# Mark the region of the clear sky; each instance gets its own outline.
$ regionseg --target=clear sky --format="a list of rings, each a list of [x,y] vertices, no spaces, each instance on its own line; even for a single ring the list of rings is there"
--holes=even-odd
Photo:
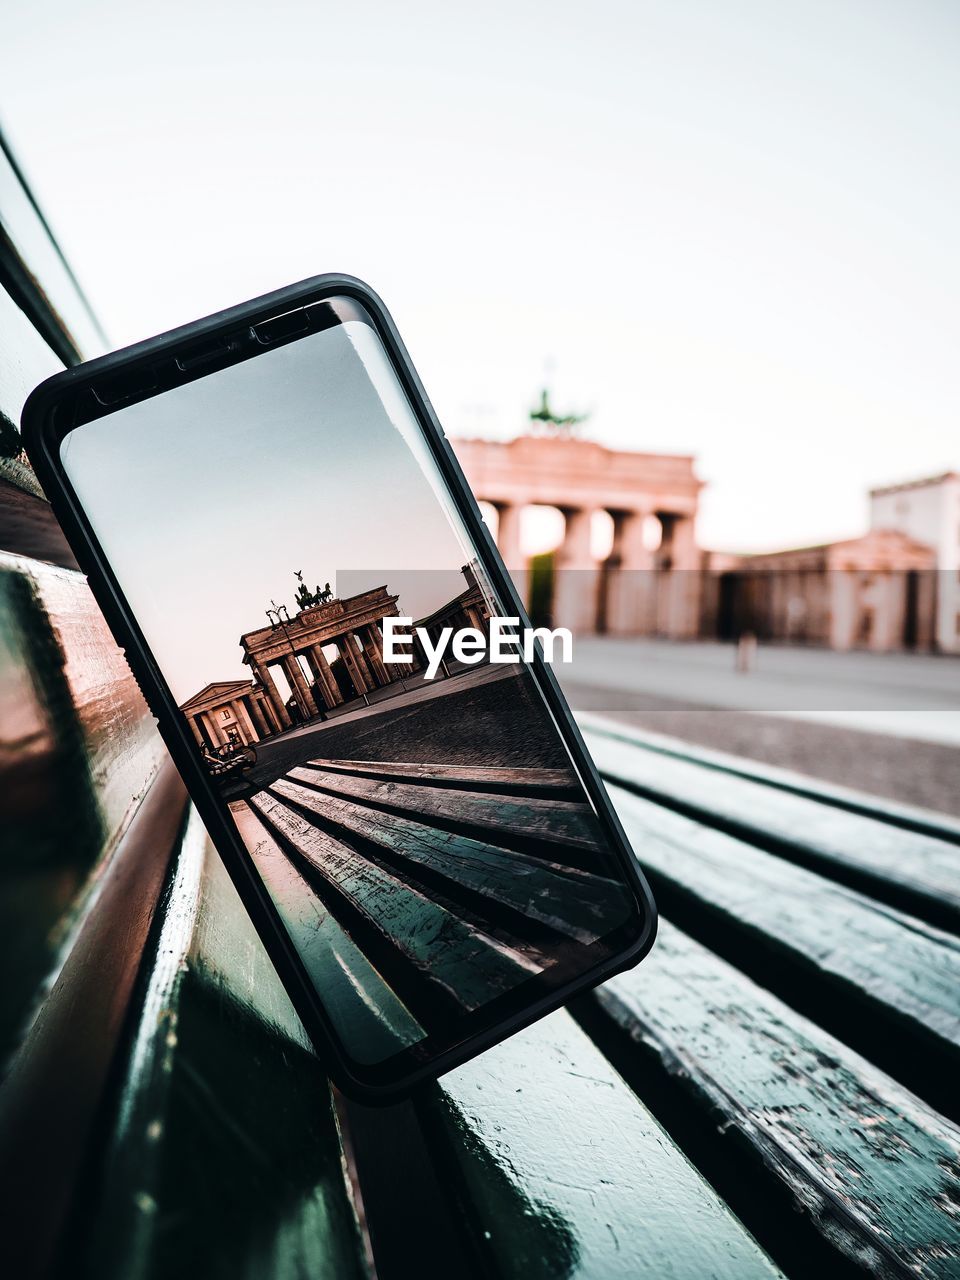
[[[862,530],[867,487],[960,465],[960,251],[960,6],[949,0],[664,0],[385,4],[258,3],[133,5],[115,0],[35,0],[7,8],[0,57],[2,122],[113,342],[123,343],[325,269],[345,270],[370,280],[391,307],[448,432],[508,436],[520,429],[548,368],[559,409],[594,410],[589,433],[615,446],[695,452],[705,480],[700,542],[731,549],[796,545]]]
[[[63,461],[118,579],[178,702],[215,680],[253,678],[241,661],[240,635],[269,624],[264,612],[273,598],[294,616],[295,570],[302,570],[310,590],[329,581],[341,595],[384,584],[400,596],[399,607],[417,618],[431,612],[466,586],[459,569],[470,559],[407,441],[417,432],[415,422],[398,397],[386,395],[389,417],[377,389],[388,366],[377,341],[363,324],[353,323],[316,334],[77,428],[65,439]]]

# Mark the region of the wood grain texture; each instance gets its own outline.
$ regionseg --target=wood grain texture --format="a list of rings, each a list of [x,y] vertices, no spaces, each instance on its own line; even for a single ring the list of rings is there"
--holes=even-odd
[[[773,950],[789,953],[802,968],[808,982],[820,981],[823,1000],[836,1000],[841,986],[854,998],[870,1005],[875,1016],[895,1012],[896,1033],[913,1037],[917,1053],[935,1051],[949,1056],[960,1072],[960,943],[956,938],[817,875],[613,786],[610,793],[635,851],[659,882],[679,889],[718,916],[726,930],[744,932],[759,958]]]
[[[8,1274],[24,1278],[48,1273],[67,1215],[76,1209],[77,1179],[98,1136],[97,1124],[118,1050],[142,955],[184,813],[185,794],[177,773],[169,765],[151,788],[101,875],[95,904],[78,929],[51,990],[0,1089],[0,1167],[4,1172],[2,1247],[8,1252]]]
[[[402,778],[405,782],[418,781],[435,786],[446,786],[473,791],[492,791],[502,795],[540,795],[550,793],[558,798],[576,799],[579,795],[579,788],[567,770],[540,768],[505,768],[456,765],[407,763],[398,761],[335,760],[320,758],[308,762],[318,767],[352,775],[383,779]]]
[[[40,994],[42,983],[97,886],[96,868],[113,848],[165,757],[157,733],[120,653],[108,633],[80,575],[0,553],[0,817],[0,954],[4,975],[0,1009],[0,1053],[4,1059],[22,1033],[22,1022]]]
[[[460,1207],[476,1238],[490,1276],[543,1280],[561,1276],[577,1280],[642,1280],[671,1276],[679,1280],[748,1280],[780,1273],[678,1150],[613,1069],[565,1013],[558,1013],[450,1074],[422,1111],[439,1151],[452,1161]]]
[[[353,799],[388,812],[421,817],[437,824],[443,822],[464,831],[492,833],[529,842],[542,842],[552,846],[563,846],[593,854],[595,864],[600,851],[597,826],[589,805],[571,801],[526,797],[471,790],[468,785],[457,788],[431,786],[401,779],[389,780],[351,776],[319,767],[313,763],[291,770],[288,776],[330,794]]]
[[[375,962],[385,978],[422,1019],[472,1009],[509,990],[536,969],[517,950],[511,949],[334,837],[316,827],[272,795],[261,793],[250,800],[255,809],[285,841],[289,851],[321,876],[326,885],[320,890],[335,913],[339,910],[354,939]]]
[[[709,827],[716,828],[867,892],[941,927],[960,932],[960,859],[954,844],[810,799],[653,751],[639,750],[617,739],[588,732],[586,740],[602,776],[650,800],[668,806]]]
[[[893,826],[960,844],[960,819],[915,805],[899,802],[873,793],[869,794],[784,767],[687,742],[668,735],[640,729],[599,714],[577,711],[577,719],[583,729],[645,751],[650,750],[772,787],[775,791],[797,795],[856,814],[879,819]]]
[[[426,873],[442,879],[451,896],[470,894],[489,906],[505,906],[577,941],[590,942],[607,930],[606,920],[622,918],[620,887],[602,878],[538,858],[532,858],[401,816],[384,814],[347,800],[323,796],[293,781],[279,780],[271,790],[276,796],[351,834],[370,841],[394,859],[397,866],[408,867],[414,875]]]
[[[787,1188],[797,1208],[842,1255],[875,1276],[955,1277],[960,1259],[960,1131],[862,1058],[665,922],[653,954],[641,969],[612,980],[595,996],[601,1009],[631,1037],[636,1055],[656,1059],[688,1096],[688,1106],[702,1113],[733,1144],[744,1144],[764,1174]]]
[[[78,1241],[84,1276],[117,1280],[177,1280],[185,1274],[228,1279],[307,1276],[321,1280],[368,1280],[370,1274],[328,1085],[301,1026],[217,855],[194,817],[172,885],[116,1110],[96,1201]]]

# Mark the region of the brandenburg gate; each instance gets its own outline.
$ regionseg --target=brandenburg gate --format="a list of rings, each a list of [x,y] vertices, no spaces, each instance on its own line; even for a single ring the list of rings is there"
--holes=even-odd
[[[276,614],[274,623],[240,636],[243,662],[252,669],[253,681],[223,680],[210,684],[181,706],[201,750],[253,743],[313,719],[338,706],[410,675],[419,665],[384,663],[381,619],[397,615],[397,599],[384,585],[344,599],[335,598],[301,609],[294,617],[286,617],[286,610]],[[283,672],[292,697],[287,703],[271,672],[278,666]]]
[[[558,508],[564,517],[564,536],[554,555],[552,622],[575,631],[692,636],[698,631],[701,554],[695,542],[694,525],[702,482],[695,476],[693,456],[612,450],[592,441],[559,435],[525,435],[507,442],[465,438],[452,443],[476,498],[493,506],[498,512],[497,544],[523,598],[527,600],[527,563],[520,544],[520,516],[525,506],[544,505]],[[605,509],[613,519],[613,546],[607,559],[599,563],[590,553],[593,513]],[[659,546],[651,549],[646,533],[654,516],[662,531]]]
[[[355,696],[359,696],[390,683],[410,673],[411,667],[384,663],[381,619],[397,615],[397,597],[389,594],[385,585],[345,599],[335,599],[303,609],[288,621],[284,619],[241,636],[242,661],[251,668],[256,684],[262,687],[276,726],[274,733],[291,727],[293,721],[270,670],[278,665],[284,673],[300,716],[305,722]],[[332,646],[338,651],[332,663],[324,651]],[[339,659],[343,666],[338,676],[333,670]],[[301,659],[313,677],[308,681]]]

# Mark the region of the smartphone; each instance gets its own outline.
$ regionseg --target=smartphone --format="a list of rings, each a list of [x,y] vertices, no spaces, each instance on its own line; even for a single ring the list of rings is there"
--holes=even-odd
[[[327,275],[299,284],[58,374],[33,391],[23,411],[24,445],[185,783],[330,1076],[343,1091],[364,1101],[390,1100],[455,1066],[645,956],[656,933],[655,905],[550,668],[537,647],[513,663],[447,658],[428,676],[430,637],[462,626],[484,635],[492,618],[528,619],[389,315],[376,295],[356,278]]]

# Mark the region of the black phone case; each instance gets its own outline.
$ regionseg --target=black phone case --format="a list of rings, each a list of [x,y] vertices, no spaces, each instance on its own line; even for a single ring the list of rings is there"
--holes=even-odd
[[[159,361],[175,355],[201,360],[225,331],[277,321],[306,306],[337,296],[354,300],[371,316],[493,587],[524,627],[530,625],[526,613],[455,457],[390,316],[376,294],[360,280],[341,274],[325,274],[277,291],[54,375],[34,389],[23,408],[22,429],[26,451],[105,617],[156,719],[161,736],[317,1051],[333,1082],[350,1096],[367,1103],[389,1102],[446,1072],[559,1007],[575,995],[638,963],[652,947],[658,922],[654,900],[550,666],[537,656],[531,668],[615,849],[627,884],[634,890],[642,925],[635,939],[613,956],[495,1025],[400,1073],[357,1072],[328,1028],[312,984],[241,841],[206,776],[189,733],[105,557],[64,474],[58,452],[64,429],[57,419],[57,407],[84,389],[110,381],[136,387]],[[132,394],[129,403],[153,394],[145,384],[143,394]]]

